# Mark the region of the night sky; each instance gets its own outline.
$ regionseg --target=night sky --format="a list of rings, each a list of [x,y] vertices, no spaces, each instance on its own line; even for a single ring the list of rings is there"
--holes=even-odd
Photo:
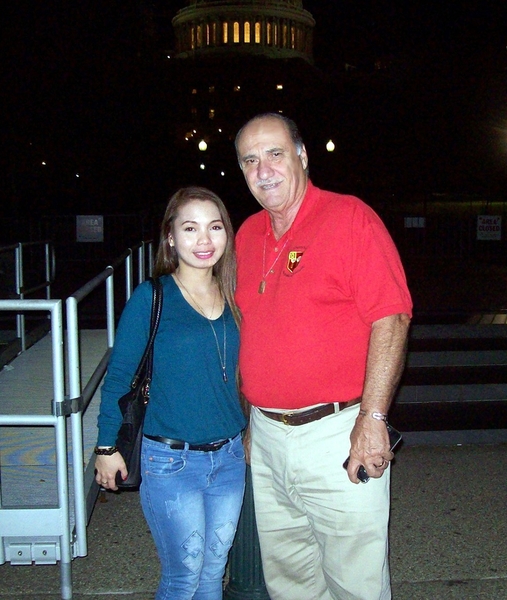
[[[149,100],[150,86],[157,84],[152,57],[163,48],[172,47],[170,20],[186,2],[135,0],[99,2],[20,1],[4,6],[2,18],[3,93],[5,101],[1,171],[1,191],[4,206],[16,202],[18,209],[24,202],[40,211],[55,209],[41,190],[56,178],[60,182],[58,210],[71,212],[81,203],[109,203],[112,210],[129,208],[122,201],[126,188],[139,197],[143,175],[136,160],[136,141],[143,137],[146,125],[131,116]],[[378,58],[390,65],[389,93],[381,100],[388,103],[393,125],[415,121],[419,138],[407,138],[405,144],[425,145],[427,160],[414,179],[428,182],[429,191],[480,191],[499,195],[507,182],[506,124],[507,120],[507,18],[504,2],[489,0],[435,0],[423,2],[412,0],[309,0],[303,3],[316,19],[314,52],[316,66],[323,71],[341,76],[344,62],[369,73]],[[150,19],[165,8],[166,18]],[[85,187],[85,179],[94,179],[94,186]]]

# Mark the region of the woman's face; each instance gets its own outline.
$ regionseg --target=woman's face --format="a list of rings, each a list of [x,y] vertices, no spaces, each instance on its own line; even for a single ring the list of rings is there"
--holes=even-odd
[[[169,244],[174,247],[179,259],[180,268],[190,267],[200,269],[212,268],[221,258],[225,250],[227,242],[227,234],[217,206],[212,201],[192,200],[180,208],[172,224],[172,230],[168,237]]]

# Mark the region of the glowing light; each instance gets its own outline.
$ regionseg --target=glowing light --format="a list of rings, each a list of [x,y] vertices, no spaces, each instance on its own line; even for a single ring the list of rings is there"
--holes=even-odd
[[[204,139],[199,142],[198,147],[200,151],[206,151],[208,146]]]
[[[283,84],[277,84],[276,89],[279,90],[283,90]]]
[[[225,172],[223,171],[221,171],[221,176],[225,176]]]
[[[332,140],[329,140],[326,145],[326,148],[328,152],[333,152],[335,149],[335,145]]]
[[[203,170],[205,170],[206,166],[205,168],[205,164],[201,163],[200,165],[200,169]]]

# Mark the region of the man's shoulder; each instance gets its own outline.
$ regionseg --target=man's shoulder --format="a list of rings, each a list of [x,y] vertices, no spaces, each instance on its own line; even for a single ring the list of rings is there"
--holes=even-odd
[[[351,214],[357,211],[369,213],[374,211],[361,199],[353,195],[341,193],[334,191],[317,188],[313,187],[314,193],[313,198],[317,211],[322,211],[331,214],[335,214],[343,216],[347,213]]]
[[[321,201],[325,201],[355,206],[356,205],[364,205],[366,206],[365,202],[356,196],[353,195],[335,191],[317,188],[313,188],[318,192]]]
[[[237,233],[237,237],[240,237],[246,233],[251,234],[257,232],[263,233],[265,228],[265,211],[263,210],[246,218],[246,219],[239,228]]]

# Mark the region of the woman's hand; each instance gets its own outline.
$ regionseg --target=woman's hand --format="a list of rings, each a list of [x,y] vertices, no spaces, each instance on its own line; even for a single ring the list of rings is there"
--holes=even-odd
[[[102,487],[114,491],[118,489],[116,482],[116,475],[118,471],[120,472],[122,479],[126,480],[128,473],[125,462],[122,456],[118,451],[111,455],[96,455],[95,468],[96,472],[95,477],[96,482]]]

